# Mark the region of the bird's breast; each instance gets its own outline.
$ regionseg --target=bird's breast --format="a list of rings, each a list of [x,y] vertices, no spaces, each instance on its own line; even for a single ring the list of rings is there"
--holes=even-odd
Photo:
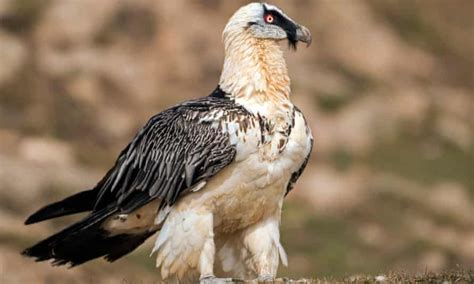
[[[269,159],[267,155],[262,154],[262,138],[258,122],[248,122],[255,127],[248,127],[246,131],[239,131],[239,124],[226,123],[227,130],[231,135],[231,141],[235,144],[237,152],[235,161],[207,182],[206,186],[200,190],[183,198],[179,203],[175,205],[177,210],[188,210],[193,208],[211,211],[214,216],[215,233],[228,233],[245,228],[272,214],[280,212],[282,204],[291,175],[299,169],[309,152],[311,137],[303,117],[300,113],[295,113],[293,130],[286,139],[286,144],[283,151],[276,151],[275,157]]]

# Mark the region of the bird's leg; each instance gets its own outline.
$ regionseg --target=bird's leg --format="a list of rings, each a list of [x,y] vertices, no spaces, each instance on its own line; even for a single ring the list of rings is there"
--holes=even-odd
[[[215,256],[215,246],[213,229],[212,222],[206,222],[207,236],[202,247],[202,249],[199,260],[200,284],[211,284],[229,283],[240,282],[240,279],[228,278],[221,278],[215,277],[213,272]],[[206,217],[212,219],[212,214],[210,214]],[[207,227],[210,223],[211,227]],[[201,229],[205,229],[202,226]]]
[[[211,279],[214,275],[213,266],[214,268],[215,250],[213,224],[213,216],[211,212],[197,212],[178,208],[168,216],[156,241],[153,251],[157,253],[157,267],[161,267],[161,278],[166,279],[175,275],[179,278],[186,274],[190,269],[198,271],[201,280]]]
[[[213,237],[213,233],[212,232],[205,242],[201,253],[199,262],[200,280],[200,284],[212,284],[229,283],[233,283],[235,279],[229,278],[218,278],[214,276],[213,271],[215,251],[215,246]]]
[[[215,276],[213,272],[215,256],[215,246],[213,229],[212,227],[208,229],[208,236],[205,241],[203,245],[201,254],[199,260],[200,284],[214,284],[227,283],[244,282],[240,279],[228,278],[219,278]]]
[[[277,273],[279,262],[279,254],[284,252],[279,242],[279,231],[278,229],[279,219],[273,218],[269,218],[268,220],[256,224],[246,229],[243,236],[244,244],[250,255],[250,267],[247,268],[254,272],[258,277],[256,280],[260,282],[273,281]],[[283,262],[286,263],[286,255],[282,255]]]
[[[199,259],[199,264],[200,280],[209,280],[215,277],[213,271],[214,262],[215,254],[215,248],[214,239],[213,228],[211,227],[206,238],[204,243],[202,249]]]

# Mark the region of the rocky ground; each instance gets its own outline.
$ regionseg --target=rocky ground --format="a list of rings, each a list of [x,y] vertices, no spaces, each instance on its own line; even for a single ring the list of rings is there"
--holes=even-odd
[[[307,49],[301,46],[297,52],[287,52],[287,60],[292,81],[293,99],[310,121],[315,138],[314,152],[308,168],[284,207],[282,226],[282,241],[289,255],[290,268],[280,268],[280,275],[296,278],[343,279],[352,275],[388,275],[385,271],[433,272],[474,267],[474,93],[474,24],[472,18],[474,2],[468,0],[398,1],[297,0],[290,2],[272,1],[313,32],[313,45]],[[38,264],[19,256],[20,250],[63,226],[76,217],[25,227],[22,223],[26,216],[41,205],[95,184],[113,162],[117,154],[151,115],[183,100],[208,94],[216,86],[222,63],[223,53],[220,33],[232,12],[247,1],[186,1],[0,0],[0,283],[116,283],[120,281],[153,281],[156,273],[148,256],[151,242],[112,266],[100,260],[73,269],[52,268],[46,263]]]

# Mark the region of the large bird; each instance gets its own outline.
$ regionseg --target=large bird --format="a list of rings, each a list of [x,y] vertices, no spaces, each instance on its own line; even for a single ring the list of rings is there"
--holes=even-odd
[[[287,258],[279,239],[279,226],[283,201],[306,166],[312,147],[312,134],[303,115],[290,100],[290,81],[280,42],[287,39],[290,47],[295,48],[298,42],[311,43],[311,34],[307,28],[298,24],[275,6],[263,3],[252,3],[240,8],[231,18],[223,31],[225,59],[218,87],[208,96],[179,104],[152,117],[120,154],[115,164],[95,187],[44,207],[29,217],[24,223],[30,224],[57,217],[82,212],[89,212],[85,218],[25,250],[23,254],[39,261],[51,260],[54,265],[68,264],[74,266],[99,257],[114,261],[134,250],[148,238],[158,232],[153,251],[156,255],[156,264],[164,281],[204,281],[227,277],[267,280],[273,279],[276,275],[280,259],[286,266]]]

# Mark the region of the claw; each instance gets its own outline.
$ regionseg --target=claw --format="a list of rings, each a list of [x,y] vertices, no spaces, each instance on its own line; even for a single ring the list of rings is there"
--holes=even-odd
[[[243,281],[239,279],[227,278],[218,278],[213,275],[206,275],[201,277],[200,278],[200,284],[215,284],[228,283],[239,282]]]
[[[271,275],[267,274],[262,275],[258,276],[258,278],[256,279],[258,283],[263,282],[274,282],[275,278]]]

